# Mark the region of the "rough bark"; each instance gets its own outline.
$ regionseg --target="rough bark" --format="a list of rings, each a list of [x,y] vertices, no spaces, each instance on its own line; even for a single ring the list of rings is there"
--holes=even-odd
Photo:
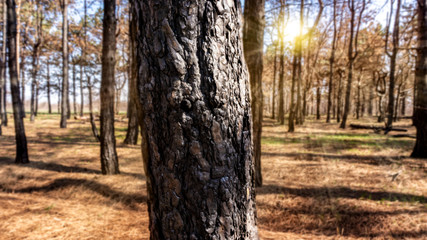
[[[279,77],[278,87],[279,99],[278,119],[280,124],[284,126],[285,120],[285,113],[284,92],[284,82],[285,68],[284,53],[285,55],[284,48],[284,39],[280,38],[279,42],[280,46],[279,54],[280,56]],[[283,19],[284,11],[284,5],[282,4],[280,11],[280,19]],[[282,28],[279,32],[280,32],[284,31],[283,30]]]
[[[251,93],[251,105],[253,124],[253,144],[255,168],[255,183],[257,187],[262,186],[261,159],[261,136],[262,132],[263,110],[262,74],[263,72],[263,49],[264,37],[265,15],[265,0],[245,0],[243,38],[245,58],[249,72]]]
[[[116,144],[114,122],[114,103],[115,69],[116,39],[116,20],[115,16],[116,8],[116,0],[104,0],[103,38],[102,59],[102,76],[100,94],[101,99],[100,130],[101,154],[101,169],[103,174],[119,174],[119,167],[116,149]]]
[[[147,179],[151,239],[258,239],[255,212],[254,165],[252,158],[252,128],[249,81],[244,59],[240,27],[241,7],[239,1],[218,1],[204,0],[197,2],[185,0],[171,2],[166,0],[136,1],[138,24],[138,64],[139,74],[138,81],[140,100],[144,114],[142,121],[144,130],[142,150]]]
[[[7,4],[7,43],[9,55],[9,70],[10,82],[12,98],[13,108],[13,112],[15,128],[16,152],[15,163],[29,163],[29,160],[27,146],[27,141],[26,137],[25,132],[24,122],[22,118],[22,104],[20,96],[20,92],[19,83],[17,72],[17,65],[16,38],[17,34],[16,25],[16,6],[14,0],[6,0]]]
[[[61,117],[60,126],[61,128],[65,128],[67,127],[68,107],[67,108],[68,100],[68,64],[68,0],[62,0],[63,21],[62,26],[62,44],[63,50],[62,48],[63,56],[63,71],[62,88],[61,111]]]
[[[416,143],[413,151],[410,157],[421,158],[427,158],[427,0],[418,0],[418,39],[417,58],[415,74],[417,91],[415,101],[415,110],[413,118],[414,124],[417,130],[416,139]]]

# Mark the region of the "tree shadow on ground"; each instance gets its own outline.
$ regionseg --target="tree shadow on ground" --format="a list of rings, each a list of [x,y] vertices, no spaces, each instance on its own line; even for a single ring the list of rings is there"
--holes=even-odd
[[[410,202],[414,202],[427,203],[427,197],[409,194],[381,191],[375,191],[359,190],[353,189],[346,187],[318,187],[296,188],[291,188],[282,186],[270,185],[266,185],[260,188],[257,188],[257,194],[261,195],[266,194],[288,194],[296,196],[316,198],[320,197],[337,198],[362,199],[366,199],[378,201],[385,201],[383,200],[391,201]]]
[[[103,173],[99,170],[92,169],[76,166],[67,166],[55,163],[50,162],[48,163],[40,161],[31,161],[30,163],[21,165],[19,166],[26,167],[36,169],[51,171],[57,172],[70,173],[78,173],[97,174],[101,174]],[[3,165],[11,165],[15,164],[13,160],[10,158],[4,157],[0,157],[0,166]],[[146,179],[144,175],[142,174],[135,173],[121,172],[121,175],[130,176],[140,179],[144,180]]]
[[[13,189],[5,188],[0,185],[0,189],[4,192],[13,193],[17,193],[50,192],[71,187],[81,187],[85,189],[89,190],[113,201],[117,203],[121,203],[133,210],[138,210],[137,204],[139,204],[147,201],[147,197],[142,194],[130,194],[115,190],[108,186],[104,184],[99,183],[95,181],[84,179],[61,178],[53,181],[53,182],[43,186],[31,187],[24,188],[20,189]]]
[[[339,235],[368,238],[380,237],[401,238],[419,238],[426,235],[427,231],[423,229],[419,231],[394,231],[392,222],[399,219],[400,215],[408,215],[413,216],[427,213],[427,209],[423,208],[401,209],[388,211],[372,209],[373,208],[363,209],[362,206],[354,205],[340,198],[355,199],[366,199],[382,201],[392,201],[396,200],[408,202],[417,201],[421,203],[427,203],[426,198],[422,196],[389,192],[358,190],[342,187],[335,187],[327,188],[320,187],[298,188],[291,188],[273,185],[266,185],[257,189],[257,195],[272,194],[291,201],[276,200],[257,201],[257,209],[263,212],[271,212],[272,214],[266,215],[259,218],[260,225],[273,231],[300,233],[310,233],[318,235],[331,236]]]
[[[263,152],[261,155],[271,157],[286,157],[298,159],[303,159],[309,161],[318,161],[318,158],[342,160],[346,162],[353,163],[357,163],[373,165],[382,165],[401,164],[401,160],[408,158],[405,156],[382,156],[366,155],[366,156],[347,154],[337,155],[331,154],[309,153],[283,153],[267,152]]]

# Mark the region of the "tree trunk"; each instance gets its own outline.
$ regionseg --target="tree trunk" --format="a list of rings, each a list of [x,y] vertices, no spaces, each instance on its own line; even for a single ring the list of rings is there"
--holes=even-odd
[[[272,98],[272,119],[275,119],[276,111],[275,113],[276,103],[276,88],[277,64],[277,47],[278,46],[274,45],[274,64],[273,77],[273,81]]]
[[[342,100],[341,102],[342,96],[342,88],[343,90],[342,83],[343,73],[340,69],[338,72],[339,77],[338,80],[338,85],[337,102],[337,123],[340,123],[341,121],[341,114]]]
[[[284,92],[284,82],[285,68],[284,53],[285,55],[284,48],[284,39],[280,37],[280,49],[279,53],[280,57],[280,67],[278,87],[279,99],[278,119],[280,124],[284,126],[285,120],[285,113]],[[284,13],[284,5],[282,5],[280,11],[280,19],[283,19]],[[284,29],[280,30],[278,31],[284,31],[282,30]]]
[[[89,77],[87,77],[88,86],[89,98],[89,110],[90,120],[92,132],[96,140],[97,141],[99,142],[100,141],[100,137],[98,132],[93,114],[93,106],[92,89],[91,78]]]
[[[100,116],[101,126],[100,130],[101,152],[101,168],[103,174],[118,174],[119,170],[118,159],[116,151],[116,146],[114,122],[114,102],[115,70],[116,37],[116,19],[115,12],[116,4],[115,0],[104,0],[103,40],[102,61],[102,77],[100,93],[101,99],[101,112]]]
[[[250,80],[252,117],[253,121],[253,153],[255,165],[255,183],[257,187],[262,186],[261,159],[261,139],[263,115],[263,99],[262,84],[263,62],[263,52],[265,17],[265,0],[245,0],[243,41],[245,58],[249,72]]]
[[[73,106],[74,116],[77,116],[77,111],[76,94],[76,65],[74,62],[73,67],[73,71],[72,69],[73,73]]]
[[[396,60],[398,52],[399,44],[399,24],[400,14],[401,0],[397,0],[397,7],[395,15],[395,20],[393,32],[393,42],[392,40],[393,47],[392,54],[390,58],[390,62],[389,95],[388,102],[387,115],[388,113],[387,118],[386,127],[388,128],[392,128],[393,119],[394,111],[394,95],[395,81],[396,75],[395,77],[396,65]]]
[[[415,104],[415,110],[413,120],[417,130],[416,139],[416,143],[413,151],[410,157],[419,158],[427,158],[427,0],[418,0],[418,41],[417,58],[415,74],[417,88],[417,92]]]
[[[327,114],[326,122],[328,123],[330,122],[330,118],[332,103],[333,78],[334,74],[333,75],[335,59],[336,41],[337,36],[336,11],[337,0],[333,0],[333,20],[334,30],[333,34],[332,45],[331,54],[329,60],[329,76],[328,93]]]
[[[319,120],[320,120],[320,113],[321,97],[321,89],[320,91],[321,86],[321,82],[319,78],[317,79],[316,96],[316,119]]]
[[[82,64],[81,62],[80,69],[80,77],[79,82],[80,80],[80,99],[81,97],[80,102],[81,100],[80,107],[80,116],[82,117],[84,113],[84,96],[83,87],[84,89],[83,82],[83,69]]]
[[[36,1],[36,12],[35,16],[36,22],[36,30],[35,34],[36,38],[35,42],[33,46],[32,65],[32,71],[31,94],[31,104],[30,109],[31,113],[30,117],[30,121],[33,122],[36,115],[36,109],[37,87],[37,77],[39,69],[39,63],[40,49],[42,42],[42,23],[41,8],[39,5],[40,1]]]
[[[62,28],[62,33],[63,55],[63,74],[62,89],[61,112],[61,116],[60,127],[63,128],[67,128],[67,120],[68,110],[67,106],[68,100],[68,0],[62,0],[63,19]]]
[[[51,89],[50,82],[50,64],[48,60],[47,65],[47,91],[48,107],[48,113],[50,114],[52,113],[51,104],[51,99],[50,94],[51,92],[50,87]]]
[[[22,113],[24,118],[26,117],[25,108],[26,95],[25,94],[26,89],[25,82],[25,73],[24,69],[23,62],[21,62],[21,68],[20,66],[21,72],[20,76],[21,78],[21,94],[23,113]]]
[[[130,77],[128,83],[128,113],[128,127],[126,137],[123,144],[135,145],[137,144],[139,132],[138,113],[141,109],[140,108],[138,95],[137,84],[137,78],[138,72],[137,68],[136,47],[136,32],[137,30],[135,14],[132,12],[130,12],[130,18],[129,27],[130,31],[129,44],[129,75]],[[134,9],[131,3],[131,10]]]
[[[3,127],[8,125],[8,121],[6,103],[7,99],[6,97],[7,93],[6,84],[6,73],[7,65],[6,61],[7,55],[6,57],[7,36],[7,0],[3,0],[3,31],[2,62],[2,70],[1,74],[2,82],[2,90],[3,88],[2,97],[2,105],[0,105],[0,114],[2,119],[2,123]]]
[[[347,0],[349,1],[348,5],[351,13],[350,28],[350,32],[348,52],[348,74],[346,90],[344,110],[343,114],[343,118],[340,127],[344,129],[346,126],[347,120],[351,105],[351,91],[352,87],[353,69],[354,62],[356,58],[358,53],[357,49],[359,28],[361,24],[362,15],[365,8],[365,0],[363,0],[363,7],[360,11],[360,14],[358,19],[356,32],[354,28],[355,24],[355,18],[356,6],[355,0]]]
[[[144,114],[142,121],[144,129],[142,150],[147,179],[151,239],[258,239],[256,226],[254,178],[254,164],[252,160],[252,127],[249,82],[243,54],[240,19],[241,10],[240,1],[218,1],[206,0],[197,3],[190,0],[172,1],[162,0],[138,0],[136,4],[138,21],[138,59],[139,67],[138,88]]]
[[[12,98],[13,108],[13,112],[15,128],[16,152],[15,163],[29,163],[29,160],[27,148],[27,143],[24,124],[22,117],[22,104],[20,96],[20,92],[19,83],[17,72],[17,67],[16,38],[17,34],[16,25],[16,14],[15,10],[16,6],[14,0],[7,0],[7,42],[9,53],[9,70],[10,82]]]

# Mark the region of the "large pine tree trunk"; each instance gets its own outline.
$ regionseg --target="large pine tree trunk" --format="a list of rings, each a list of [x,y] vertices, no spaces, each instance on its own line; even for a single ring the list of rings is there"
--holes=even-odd
[[[263,71],[263,52],[265,17],[265,1],[263,0],[245,0],[244,21],[244,40],[243,38],[245,58],[249,70],[251,93],[251,105],[253,120],[253,142],[254,150],[255,172],[256,170],[255,179],[256,186],[262,186],[261,159],[261,137],[262,131],[263,109],[262,75]]]
[[[427,158],[427,0],[418,0],[418,44],[417,55],[416,70],[415,74],[417,91],[415,101],[415,110],[413,118],[414,124],[417,129],[417,137],[415,146],[413,151],[411,157],[423,158]]]
[[[104,0],[103,38],[102,61],[102,77],[100,93],[101,101],[101,112],[100,116],[101,126],[100,130],[101,152],[101,168],[103,174],[118,174],[119,170],[118,159],[116,151],[116,146],[114,122],[114,103],[115,69],[116,37],[116,21],[115,14],[116,0]]]
[[[144,130],[142,150],[146,168],[151,239],[258,239],[256,226],[254,178],[254,164],[252,158],[252,128],[249,81],[244,59],[240,27],[241,7],[239,1],[220,1],[204,0],[197,2],[186,0],[172,2],[165,0],[138,0],[136,3],[138,23],[138,88],[144,114],[142,121]]]
[[[9,70],[10,82],[12,98],[13,108],[13,112],[15,128],[16,152],[15,163],[28,163],[29,161],[28,153],[27,148],[27,142],[25,132],[24,123],[22,117],[22,102],[20,96],[19,82],[17,72],[17,66],[16,39],[17,32],[16,27],[16,14],[15,9],[16,5],[14,0],[7,0],[7,42],[9,53]]]

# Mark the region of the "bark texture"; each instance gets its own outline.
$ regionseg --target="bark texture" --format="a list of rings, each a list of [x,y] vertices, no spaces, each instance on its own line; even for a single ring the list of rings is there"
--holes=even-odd
[[[67,108],[68,100],[68,75],[69,77],[68,70],[69,66],[68,65],[68,0],[62,0],[63,20],[62,28],[63,60],[63,79],[62,84],[61,115],[60,127],[65,128],[67,127],[68,107]]]
[[[147,178],[151,239],[258,239],[256,226],[254,178],[254,164],[252,158],[252,128],[249,81],[244,59],[240,27],[241,7],[239,1],[222,1],[202,0],[197,2],[189,0],[174,1],[162,0],[137,0],[135,5],[138,22],[138,89],[143,112],[143,144],[142,149]]]
[[[261,159],[261,137],[262,131],[263,109],[262,75],[263,71],[263,52],[265,17],[265,0],[248,0],[245,2],[244,19],[244,40],[243,38],[245,58],[249,70],[251,93],[251,105],[253,120],[253,144],[254,148],[255,174],[255,180],[256,186],[262,186]]]
[[[24,123],[22,117],[22,104],[20,94],[19,82],[18,78],[17,69],[16,35],[17,37],[16,20],[16,5],[14,0],[6,0],[7,4],[7,44],[9,52],[9,70],[10,82],[12,98],[13,108],[13,112],[15,128],[16,152],[15,163],[29,163],[29,160],[27,146],[27,141],[25,133]]]
[[[413,151],[411,157],[423,158],[427,158],[427,0],[418,0],[418,41],[417,58],[415,75],[416,81],[416,89],[417,87],[415,102],[415,110],[413,118],[413,122],[417,129],[417,137],[415,146]]]
[[[116,2],[115,0],[104,0],[103,40],[102,61],[102,67],[101,96],[101,108],[100,121],[101,126],[100,130],[101,152],[101,169],[103,174],[118,174],[119,170],[118,159],[116,151],[116,144],[114,126],[114,96],[115,74],[115,64],[116,42],[116,20],[115,16]]]

